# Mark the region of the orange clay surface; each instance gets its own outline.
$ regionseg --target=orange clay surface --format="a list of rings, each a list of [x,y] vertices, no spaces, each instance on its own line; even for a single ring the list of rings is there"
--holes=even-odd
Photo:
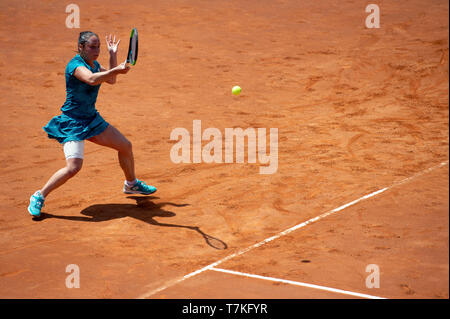
[[[0,194],[0,298],[269,298],[356,298],[343,294],[207,270],[172,285],[180,278],[303,222],[383,188],[390,189],[222,263],[216,267],[388,298],[449,298],[449,173],[448,168],[449,146],[449,49],[448,1],[376,1],[381,11],[380,29],[365,28],[367,1],[198,1],[133,1],[132,7],[125,1],[79,1],[81,29],[66,28],[66,1],[0,1],[0,172],[2,187]],[[153,196],[131,196],[121,193],[124,179],[115,151],[86,142],[84,166],[79,174],[48,196],[40,220],[33,220],[27,211],[30,195],[45,184],[49,177],[65,164],[61,145],[49,139],[41,128],[58,113],[65,99],[64,69],[74,55],[79,31],[92,30],[101,37],[102,50],[99,62],[108,68],[108,55],[104,38],[109,32],[121,38],[118,61],[125,60],[131,27],[139,30],[139,55],[137,63],[127,75],[119,76],[116,85],[102,84],[96,106],[101,115],[132,141],[138,177],[159,188]],[[185,128],[192,134],[193,120],[201,120],[202,129],[255,128],[278,128],[278,170],[272,175],[259,174],[260,163],[219,163],[173,163],[170,157],[172,129]],[[377,264],[380,270],[380,288],[366,288],[366,265]],[[75,263],[80,268],[80,288],[66,288],[67,266]],[[234,84],[243,88],[240,97],[230,94]]]

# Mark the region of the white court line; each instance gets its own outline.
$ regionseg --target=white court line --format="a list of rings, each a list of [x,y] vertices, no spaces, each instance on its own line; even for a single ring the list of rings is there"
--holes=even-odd
[[[339,289],[328,287],[311,284],[283,279],[263,276],[245,273],[213,267],[208,270],[226,273],[236,275],[259,279],[289,284],[299,286],[316,289],[342,294],[358,297],[370,299],[386,299],[386,298],[365,294],[354,292]]]
[[[386,191],[387,190],[410,181],[415,178],[420,176],[433,170],[444,166],[448,164],[448,160],[418,173],[412,176],[398,182],[394,182],[391,186],[383,188],[379,190],[364,196],[358,199],[315,217],[303,222],[264,240],[237,252],[227,256],[217,261],[184,276],[169,281],[164,285],[141,295],[136,298],[141,299],[147,298],[176,284],[177,284],[189,278],[197,275],[237,256],[241,255],[251,250],[290,233],[293,231],[306,226],[310,224],[342,210],[359,202],[377,195]]]

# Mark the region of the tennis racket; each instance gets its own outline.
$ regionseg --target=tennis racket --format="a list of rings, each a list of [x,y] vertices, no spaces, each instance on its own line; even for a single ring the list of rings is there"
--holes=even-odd
[[[129,63],[134,66],[136,64],[138,53],[138,33],[136,28],[133,28],[131,32],[129,46],[127,58],[127,63]]]

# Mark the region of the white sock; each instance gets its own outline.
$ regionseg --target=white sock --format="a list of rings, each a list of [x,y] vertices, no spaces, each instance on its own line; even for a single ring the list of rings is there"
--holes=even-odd
[[[125,182],[128,187],[132,187],[133,186],[137,183],[137,179],[133,180],[135,181],[131,181],[131,182],[126,180]]]
[[[45,198],[40,191],[41,190],[36,191],[36,193],[40,195],[42,198],[43,199],[45,200]]]

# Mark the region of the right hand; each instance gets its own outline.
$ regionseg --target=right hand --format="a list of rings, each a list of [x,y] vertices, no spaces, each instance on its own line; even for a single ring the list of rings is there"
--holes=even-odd
[[[126,61],[123,62],[117,66],[115,68],[119,74],[125,74],[130,70],[130,66],[128,65]]]

